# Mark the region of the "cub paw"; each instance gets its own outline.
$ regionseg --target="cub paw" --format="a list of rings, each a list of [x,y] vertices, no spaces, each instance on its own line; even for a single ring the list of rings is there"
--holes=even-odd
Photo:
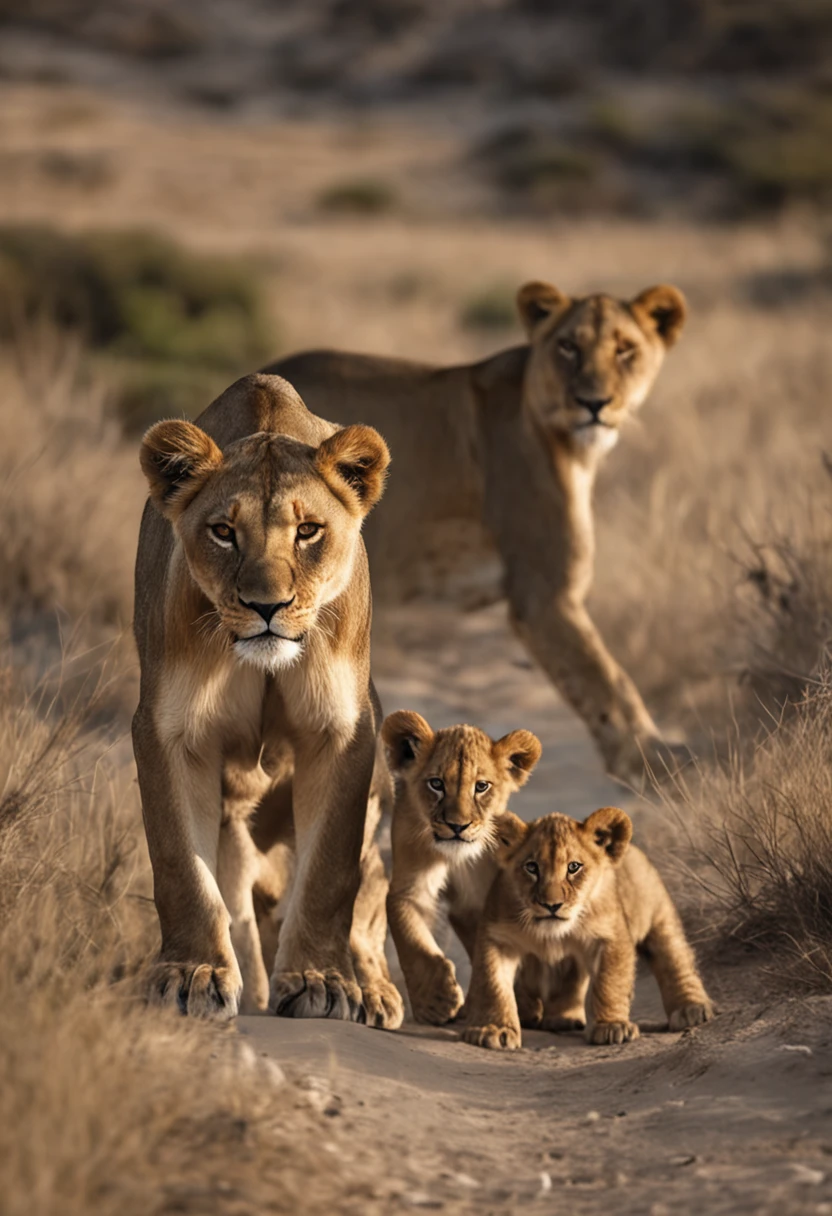
[[[488,1049],[503,1050],[518,1050],[522,1045],[521,1033],[518,1028],[493,1024],[481,1026],[467,1026],[462,1033],[463,1042]]]
[[[584,1018],[568,1017],[557,1015],[551,1015],[543,1018],[541,1025],[542,1030],[553,1033],[560,1033],[578,1031],[584,1031],[586,1026]]]
[[[404,1020],[404,1003],[400,993],[391,980],[379,979],[361,987],[367,1025],[377,1028],[392,1030],[399,1028]]]
[[[272,977],[270,987],[269,1011],[277,1016],[299,1018],[326,1018],[357,1022],[364,1022],[365,1016],[360,989],[354,979],[348,979],[335,969],[325,971],[309,970],[294,972],[276,972]]]
[[[635,1023],[627,1021],[619,1022],[597,1022],[588,1030],[587,1041],[592,1045],[622,1044],[637,1039],[639,1035],[639,1028]]]
[[[156,965],[151,972],[148,999],[152,1005],[176,1009],[184,1015],[223,1021],[238,1016],[242,991],[242,984],[239,971],[231,967],[213,967],[209,964],[195,965],[163,962]]]
[[[414,1021],[434,1025],[441,1025],[453,1020],[459,1013],[464,1003],[464,995],[457,981],[453,963],[442,957],[433,961],[427,974],[420,977],[418,987],[410,991],[411,1004]]]
[[[704,1003],[692,1004],[673,1010],[669,1016],[669,1029],[672,1033],[703,1024],[714,1017],[715,1012],[712,1004],[708,1001]]]

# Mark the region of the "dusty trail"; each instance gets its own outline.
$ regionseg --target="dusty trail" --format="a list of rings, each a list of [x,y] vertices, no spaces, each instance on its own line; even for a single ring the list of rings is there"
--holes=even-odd
[[[401,1032],[387,1033],[336,1023],[240,1018],[238,1032],[308,1087],[310,1100],[331,1116],[332,1137],[322,1147],[322,1170],[329,1154],[372,1165],[377,1182],[375,1198],[382,1211],[417,1209],[506,1213],[519,1210],[634,1213],[832,1213],[832,999],[765,1005],[749,968],[725,965],[706,971],[706,981],[720,1003],[721,1017],[704,1028],[678,1036],[663,1032],[656,989],[649,974],[639,976],[635,1011],[643,1032],[641,1040],[622,1048],[587,1048],[579,1034],[526,1033],[522,1052],[502,1055],[462,1044],[453,1028],[434,1030],[406,1024]],[[530,670],[498,607],[467,616],[420,608],[399,611],[378,623],[375,647],[377,682],[386,709],[413,707],[438,726],[468,718],[496,734],[519,725],[534,729],[545,744],[541,767],[513,805],[527,819],[554,808],[583,817],[598,805],[622,801],[635,818],[637,838],[649,848],[673,837],[659,813],[606,780],[584,731],[538,672]]]

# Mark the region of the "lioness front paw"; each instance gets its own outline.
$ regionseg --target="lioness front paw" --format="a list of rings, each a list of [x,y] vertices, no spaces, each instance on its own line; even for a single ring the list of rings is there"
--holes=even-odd
[[[434,1025],[441,1025],[450,1021],[458,1015],[464,1003],[464,994],[456,979],[454,963],[442,957],[431,961],[426,973],[420,977],[418,987],[414,989],[409,989],[413,1017],[416,1022]]]
[[[712,1004],[709,1001],[705,1003],[691,1004],[672,1011],[668,1020],[670,1031],[676,1032],[703,1024],[714,1017],[715,1012]]]
[[[269,1011],[277,1016],[300,1018],[327,1018],[346,1021],[363,1022],[365,1017],[360,988],[353,979],[348,979],[335,969],[324,971],[313,970],[277,972],[272,977],[270,987]]]
[[[372,1027],[392,1030],[400,1027],[404,1019],[404,1003],[401,995],[392,981],[380,979],[364,985],[361,989],[367,1024]]]
[[[622,1044],[637,1039],[640,1033],[637,1025],[629,1021],[621,1021],[617,1022],[597,1022],[587,1031],[587,1041],[592,1045]]]
[[[230,967],[214,967],[209,964],[197,965],[162,962],[152,969],[148,998],[150,1004],[177,1009],[184,1015],[221,1020],[228,1020],[238,1015],[242,990],[242,982],[238,969]]]
[[[503,1050],[518,1050],[522,1045],[521,1032],[519,1028],[503,1025],[490,1024],[482,1026],[466,1026],[462,1033],[463,1042],[490,1049]]]

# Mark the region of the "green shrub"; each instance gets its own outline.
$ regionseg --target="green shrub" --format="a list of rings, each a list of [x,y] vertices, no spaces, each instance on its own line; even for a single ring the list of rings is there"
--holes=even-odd
[[[322,191],[317,200],[317,204],[320,209],[331,213],[362,215],[377,215],[393,210],[398,202],[395,190],[388,184],[379,180],[368,178],[335,183]]]
[[[461,324],[468,329],[493,330],[502,330],[513,326],[517,320],[515,292],[509,288],[501,285],[496,285],[473,295],[463,304],[461,312]]]

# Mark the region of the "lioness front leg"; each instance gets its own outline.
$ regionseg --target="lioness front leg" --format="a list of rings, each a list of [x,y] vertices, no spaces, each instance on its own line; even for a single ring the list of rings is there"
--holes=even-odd
[[[280,1017],[323,1017],[363,1022],[365,1015],[349,944],[354,905],[360,882],[360,864],[366,809],[375,755],[375,736],[368,716],[358,724],[353,740],[346,747],[326,734],[299,739],[296,746],[293,797],[297,861],[295,881],[282,928],[270,988],[269,1009]]]
[[[466,1024],[462,1037],[465,1042],[485,1048],[511,1050],[519,1049],[522,1044],[521,1028],[514,990],[514,983],[521,957],[506,953],[505,948],[492,941],[484,927],[478,936],[474,956],[470,988],[466,1005]]]
[[[231,919],[230,931],[233,948],[242,974],[243,988],[240,1012],[246,1014],[258,1012],[266,1009],[269,995],[269,979],[263,960],[259,930],[254,905],[254,886],[261,869],[261,861],[245,818],[240,816],[231,816],[223,822],[220,834],[217,877],[221,894]]]
[[[379,1028],[396,1030],[404,1021],[404,1005],[401,995],[391,979],[385,955],[385,943],[387,931],[386,900],[388,885],[381,856],[377,844],[371,843],[365,850],[361,865],[361,882],[354,909],[351,939],[351,945],[358,982],[361,988],[367,1024]]]
[[[242,984],[240,970],[231,944],[228,913],[216,882],[217,858],[221,813],[220,753],[197,760],[169,739],[164,749],[151,715],[141,705],[133,720],[133,738],[146,832],[154,878],[154,895],[162,933],[160,960],[151,974],[150,1002],[172,1007],[194,1016],[229,1019],[238,1013]]]
[[[635,949],[626,932],[626,927],[622,926],[622,932],[618,939],[605,942],[595,963],[589,998],[590,1010],[590,1021],[585,1034],[589,1043],[598,1045],[627,1042],[639,1037],[639,1028],[630,1018],[635,979],[636,959]]]

